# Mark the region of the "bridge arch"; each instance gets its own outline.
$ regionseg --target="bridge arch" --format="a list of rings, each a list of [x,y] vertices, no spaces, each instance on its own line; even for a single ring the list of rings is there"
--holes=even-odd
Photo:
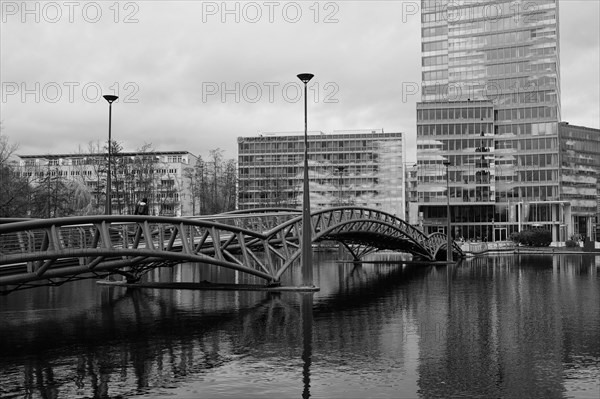
[[[88,273],[96,275],[113,272],[126,275],[133,280],[135,276],[118,271],[126,267],[151,263],[156,265],[189,262],[201,262],[240,271],[272,282],[275,271],[255,255],[256,249],[262,250],[263,234],[237,225],[241,218],[229,218],[230,224],[224,223],[229,219],[220,217],[221,222],[213,221],[216,217],[212,214],[209,220],[200,220],[154,216],[130,216],[115,215],[107,216],[72,217],[51,219],[38,219],[0,224],[0,272],[0,285],[27,285],[34,282],[62,277],[73,279],[77,275]],[[233,254],[243,252],[244,261],[240,260]]]
[[[338,207],[324,209],[311,213],[312,242],[316,243],[325,240],[337,241],[346,247],[356,261],[367,254],[379,250],[392,250],[409,253],[421,259],[432,261],[436,260],[440,249],[446,247],[446,235],[436,233],[428,236],[418,229],[392,214],[370,208],[358,206],[354,207]],[[270,237],[279,234],[285,236],[282,232],[288,231],[293,228],[297,231],[301,229],[302,217],[298,216],[267,233]],[[278,270],[277,279],[300,257],[301,250],[299,245]],[[457,256],[462,257],[463,253],[456,244],[453,249]],[[439,239],[440,235],[444,240]]]

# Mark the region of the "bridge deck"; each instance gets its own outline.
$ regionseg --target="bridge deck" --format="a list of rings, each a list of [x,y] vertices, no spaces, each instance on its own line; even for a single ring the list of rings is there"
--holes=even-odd
[[[0,224],[0,285],[9,291],[40,285],[54,285],[80,278],[97,278],[112,274],[122,274],[131,282],[138,281],[143,274],[153,268],[184,262],[198,262],[229,268],[260,277],[268,284],[277,284],[285,271],[300,258],[302,219],[300,211],[285,209],[263,209],[243,213],[239,212],[190,218],[120,215],[27,220],[13,220]],[[374,209],[359,207],[339,207],[312,212],[311,219],[312,242],[337,241],[347,249],[356,261],[377,250],[389,250],[410,253],[417,259],[432,261],[445,258],[446,236],[438,233],[428,236],[395,216]],[[454,244],[453,251],[458,258],[463,255],[459,247]]]

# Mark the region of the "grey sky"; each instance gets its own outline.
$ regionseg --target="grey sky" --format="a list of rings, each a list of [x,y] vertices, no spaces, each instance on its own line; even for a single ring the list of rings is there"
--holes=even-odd
[[[0,112],[4,134],[19,145],[18,154],[72,153],[94,141],[106,141],[108,128],[108,105],[99,95],[117,93],[121,99],[113,105],[113,138],[131,151],[151,142],[155,150],[184,150],[203,156],[211,149],[222,148],[228,158],[237,156],[236,137],[262,132],[303,130],[303,107],[296,74],[303,72],[315,73],[309,93],[309,130],[324,131],[375,128],[406,133],[408,162],[415,159],[416,123],[415,104],[421,96],[411,92],[420,81],[419,1],[315,1],[227,2],[229,13],[225,13],[222,1],[167,1],[27,2],[27,10],[21,1],[1,1],[0,66],[2,89]],[[560,6],[562,119],[571,123],[598,128],[600,124],[599,0],[562,0]]]

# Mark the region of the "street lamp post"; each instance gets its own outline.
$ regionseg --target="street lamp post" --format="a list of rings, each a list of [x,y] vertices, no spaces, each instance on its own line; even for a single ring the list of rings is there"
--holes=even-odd
[[[313,285],[312,258],[312,233],[311,229],[310,210],[309,175],[308,170],[308,149],[307,126],[307,84],[315,75],[308,73],[303,73],[296,76],[304,83],[304,120],[305,124],[304,137],[304,151],[303,196],[303,205],[302,222],[303,226],[302,237],[302,268],[303,284],[308,287]]]
[[[111,151],[111,141],[112,143],[111,134],[111,129],[112,107],[112,103],[118,99],[118,96],[112,95],[105,95],[103,96],[109,104],[109,119],[108,142],[108,158],[107,181],[106,197],[105,210],[105,215],[111,215],[112,211],[111,200]]]
[[[452,253],[452,248],[451,227],[450,203],[449,180],[449,174],[448,169],[451,163],[445,159],[443,163],[446,168],[446,172],[447,194],[447,262],[453,262]]]

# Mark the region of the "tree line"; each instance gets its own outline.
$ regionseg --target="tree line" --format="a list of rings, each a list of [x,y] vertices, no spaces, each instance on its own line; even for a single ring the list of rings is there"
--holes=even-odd
[[[148,198],[152,209],[151,214],[174,216],[179,206],[184,206],[183,215],[215,214],[236,209],[237,165],[234,159],[224,159],[222,149],[211,150],[207,158],[198,157],[196,162],[185,168],[180,176],[176,174],[157,158],[151,144],[145,144],[135,152],[135,156],[124,152],[121,144],[113,141],[111,154],[112,206],[113,214],[133,214],[137,201],[144,197]],[[20,165],[12,158],[18,146],[10,143],[7,136],[0,134],[0,217],[23,217],[42,218],[102,214],[105,210],[108,163],[106,155],[108,146],[102,146],[98,143],[90,143],[86,151],[81,150],[72,156],[74,164],[67,171],[51,160],[42,165]]]

